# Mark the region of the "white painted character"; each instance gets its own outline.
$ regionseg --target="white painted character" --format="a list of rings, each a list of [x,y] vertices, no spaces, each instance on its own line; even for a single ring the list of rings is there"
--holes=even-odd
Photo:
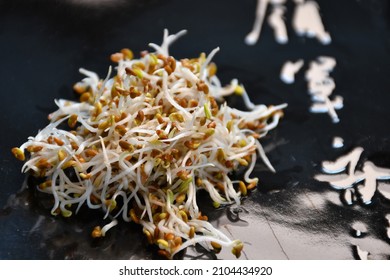
[[[335,67],[337,63],[336,62],[335,58],[327,56],[320,56],[316,59],[321,63],[322,67],[322,70],[328,72],[332,72]]]
[[[324,75],[328,76],[330,72],[332,72],[336,65],[336,61],[333,57],[323,56],[319,56],[316,61],[312,61],[310,64],[309,69],[310,67],[310,72],[307,72],[305,77],[307,81],[308,80],[319,76]]]
[[[332,119],[333,123],[338,123],[340,120],[337,113],[336,114],[336,110],[339,110],[343,108],[343,98],[340,96],[335,96],[335,98],[331,99],[326,99],[324,103],[320,102],[314,102],[310,108],[310,112],[315,113],[328,113]]]
[[[268,20],[269,25],[273,28],[276,40],[279,43],[284,44],[288,42],[287,28],[286,27],[283,16],[286,8],[282,5],[287,1],[285,0],[257,0],[256,15],[252,30],[245,38],[245,43],[249,45],[254,45],[259,39],[261,32],[263,23],[266,16],[268,5],[270,2],[273,6],[273,11]]]
[[[335,83],[333,79],[329,75],[336,65],[336,60],[331,57],[321,56],[317,58],[317,61],[313,61],[310,63],[309,70],[306,72],[305,77],[309,84],[308,87],[309,93],[313,95],[319,94],[323,96],[329,96],[335,88]]]
[[[323,44],[331,44],[331,37],[329,33],[325,31],[325,30],[319,11],[319,7],[316,1],[312,1],[298,0],[294,0],[296,5],[293,17],[292,25],[297,34],[301,36],[306,36],[311,38],[315,37]]]
[[[258,40],[260,35],[266,12],[268,4],[270,0],[258,0],[257,2],[256,15],[252,30],[246,37],[245,40],[246,44],[250,45],[254,45]]]
[[[311,62],[308,70],[305,75],[305,77],[308,82],[308,91],[311,96],[313,103],[310,109],[311,112],[318,113],[322,113],[327,112],[331,117],[333,122],[337,123],[339,120],[336,110],[342,109],[343,105],[343,98],[340,96],[335,96],[332,100],[330,97],[335,88],[335,84],[334,79],[329,76],[330,72],[335,68],[336,62],[334,58],[322,56],[316,60]]]
[[[285,62],[283,66],[282,67],[280,75],[281,80],[287,84],[291,84],[294,83],[295,79],[295,74],[301,69],[304,64],[304,60],[302,59],[299,60],[295,62],[289,61]]]
[[[349,153],[332,162],[326,161],[322,163],[323,171],[329,175],[322,174],[315,176],[316,180],[329,183],[333,188],[341,190],[347,190],[357,186],[357,192],[361,200],[364,204],[370,204],[377,189],[377,181],[390,179],[390,169],[378,167],[369,161],[364,162],[362,169],[358,171],[357,165],[363,151],[363,148],[357,147]],[[360,182],[364,182],[362,184],[358,185]],[[348,167],[347,172],[344,172]]]
[[[274,36],[276,41],[281,44],[285,44],[288,42],[288,38],[286,25],[284,19],[285,7],[280,5],[275,5],[273,8],[272,14],[269,16],[268,21],[269,25],[273,28],[274,32]]]

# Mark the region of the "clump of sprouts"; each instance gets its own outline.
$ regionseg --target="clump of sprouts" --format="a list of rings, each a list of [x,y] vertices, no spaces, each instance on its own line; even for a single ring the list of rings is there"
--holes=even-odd
[[[107,231],[118,223],[116,218],[120,217],[125,221],[140,224],[148,242],[159,246],[159,253],[168,258],[189,246],[199,243],[211,250],[220,251],[222,247],[229,248],[235,256],[239,257],[244,244],[238,240],[231,240],[208,222],[207,216],[201,213],[197,204],[197,191],[203,189],[207,191],[215,207],[236,203],[240,205],[240,198],[257,185],[258,179],[250,177],[258,156],[272,169],[258,140],[277,125],[285,105],[274,106],[254,105],[249,99],[245,89],[235,80],[223,88],[216,75],[216,66],[210,61],[218,49],[213,50],[208,56],[202,53],[198,58],[177,60],[168,54],[168,46],[186,31],[171,35],[165,30],[162,45],[150,44],[154,52],[142,52],[140,58],[136,59],[128,48],[112,55],[111,60],[118,64],[116,75],[110,79],[111,69],[105,79],[101,80],[94,72],[79,69],[86,77],[74,85],[74,90],[80,94],[80,102],[56,100],[58,110],[49,115],[50,124],[18,148],[11,149],[13,153],[19,160],[26,160],[22,172],[31,172],[43,181],[38,187],[39,191],[52,195],[54,200],[51,214],[69,217],[84,205],[92,209],[101,209],[111,221],[103,227],[94,227],[92,237],[98,238],[106,235]],[[234,93],[241,95],[250,111],[241,111],[216,102],[224,97]],[[247,167],[242,181],[234,181],[229,178],[229,174],[240,167]],[[63,129],[64,124],[70,128]]]

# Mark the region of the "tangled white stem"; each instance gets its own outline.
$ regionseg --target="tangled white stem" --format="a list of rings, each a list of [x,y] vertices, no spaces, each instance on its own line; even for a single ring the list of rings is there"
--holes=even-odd
[[[23,172],[31,172],[36,176],[44,178],[38,189],[53,196],[54,202],[52,213],[69,217],[84,205],[94,209],[101,208],[112,221],[102,228],[94,228],[93,237],[104,236],[109,229],[117,224],[117,217],[122,216],[123,220],[141,224],[148,241],[159,246],[162,254],[169,257],[188,246],[198,242],[207,243],[217,251],[221,245],[230,248],[235,255],[239,256],[243,246],[239,240],[232,241],[208,223],[206,216],[202,215],[197,204],[197,191],[203,189],[208,192],[216,207],[233,203],[240,204],[240,197],[247,194],[247,190],[256,186],[258,178],[249,178],[258,156],[272,169],[258,139],[276,126],[286,105],[271,107],[253,104],[244,89],[235,81],[223,88],[216,75],[216,66],[210,60],[219,49],[213,50],[207,58],[203,53],[199,58],[177,60],[167,54],[169,45],[186,32],[170,35],[165,31],[162,45],[149,44],[155,49],[156,53],[144,53],[140,59],[133,58],[132,52],[126,48],[111,57],[118,64],[116,77],[100,80],[95,73],[80,68],[87,77],[75,85],[75,90],[81,94],[79,103],[63,100],[55,101],[59,109],[50,115],[51,123],[34,137],[29,137],[28,141],[12,151],[18,158],[24,160],[24,151],[28,151],[30,155],[23,168]],[[234,93],[241,94],[250,110],[246,112],[231,108],[225,104],[219,105],[215,100]],[[229,174],[241,166],[248,168],[243,181],[231,181]],[[64,122],[68,123],[70,129],[63,129]]]

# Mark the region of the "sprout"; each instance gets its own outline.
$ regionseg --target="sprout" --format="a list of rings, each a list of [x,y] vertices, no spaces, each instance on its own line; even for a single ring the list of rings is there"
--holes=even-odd
[[[250,177],[258,156],[273,170],[263,150],[259,140],[278,124],[284,105],[274,106],[256,105],[251,102],[244,88],[235,80],[223,88],[216,75],[216,66],[210,60],[219,49],[213,50],[208,57],[202,53],[198,58],[177,60],[168,54],[169,45],[186,32],[183,31],[171,36],[165,31],[162,45],[149,44],[155,49],[155,53],[144,52],[140,58],[135,58],[129,49],[124,49],[110,57],[118,63],[116,75],[102,80],[94,72],[79,69],[87,77],[76,84],[75,89],[80,94],[80,102],[57,100],[58,110],[49,115],[50,124],[18,148],[13,148],[12,152],[19,160],[26,160],[22,170],[44,178],[38,187],[39,191],[52,195],[54,202],[52,210],[53,215],[61,214],[66,217],[76,214],[83,204],[92,209],[101,209],[112,221],[102,228],[96,226],[91,233],[93,237],[104,237],[107,231],[118,223],[117,217],[121,216],[124,221],[140,224],[148,242],[158,246],[160,254],[170,258],[187,247],[199,243],[217,252],[228,247],[238,258],[243,248],[243,243],[238,240],[232,240],[211,225],[200,211],[197,204],[197,192],[202,188],[208,192],[215,208],[234,203],[239,204],[241,196],[245,196],[257,185],[258,179]],[[215,101],[234,93],[242,95],[249,111],[241,111]],[[229,178],[230,173],[241,167],[247,168],[243,179],[237,183]],[[65,121],[72,131],[61,129]],[[27,158],[23,153],[26,149],[29,153]]]

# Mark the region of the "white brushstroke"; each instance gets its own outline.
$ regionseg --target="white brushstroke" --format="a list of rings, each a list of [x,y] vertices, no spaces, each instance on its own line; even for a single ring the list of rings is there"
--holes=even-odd
[[[333,138],[332,147],[335,148],[342,148],[344,146],[344,142],[343,138],[339,137],[335,137]]]
[[[295,1],[296,5],[293,17],[292,25],[297,34],[301,36],[306,36],[310,38],[316,37],[322,44],[326,45],[331,43],[331,37],[329,33],[325,31],[325,30],[319,11],[319,7],[316,1]]]
[[[288,42],[288,38],[286,25],[284,19],[285,7],[280,5],[275,5],[271,14],[268,18],[268,23],[272,28],[274,32],[274,36],[276,41],[281,44],[285,44]]]
[[[286,61],[282,67],[280,75],[280,78],[283,82],[287,84],[291,84],[295,82],[295,74],[301,69],[304,64],[304,63],[303,59],[301,59],[295,62],[290,61]]]

